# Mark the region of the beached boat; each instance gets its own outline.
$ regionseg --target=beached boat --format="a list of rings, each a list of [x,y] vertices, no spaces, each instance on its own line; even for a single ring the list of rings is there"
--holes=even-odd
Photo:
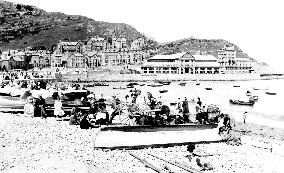
[[[182,82],[178,84],[181,86],[185,86],[186,84],[186,82]]]
[[[201,143],[221,142],[223,141],[220,135],[219,136],[216,129],[217,125],[215,124],[210,125],[208,124],[199,125],[193,124],[180,124],[182,125],[160,126],[107,126],[102,128],[96,137],[94,142],[94,147],[98,149],[139,149],[151,147],[170,147],[175,146],[186,145],[194,143],[196,144]],[[136,139],[134,140],[128,140],[130,139]]]
[[[160,93],[164,93],[168,92],[168,90],[159,90]]]
[[[276,95],[277,93],[273,91],[266,91],[265,94],[270,95]]]
[[[229,99],[230,103],[233,104],[242,105],[253,106],[255,102],[250,100],[246,101],[245,100],[233,99]]]

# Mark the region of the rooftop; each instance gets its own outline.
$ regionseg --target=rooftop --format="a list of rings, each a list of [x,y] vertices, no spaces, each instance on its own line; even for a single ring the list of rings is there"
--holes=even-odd
[[[217,61],[217,59],[212,55],[192,55],[196,61]]]
[[[179,59],[185,55],[186,54],[188,53],[186,52],[181,52],[183,53],[179,53],[170,55],[156,55],[148,59],[149,60],[159,60],[164,59],[162,60],[166,59],[171,60]]]

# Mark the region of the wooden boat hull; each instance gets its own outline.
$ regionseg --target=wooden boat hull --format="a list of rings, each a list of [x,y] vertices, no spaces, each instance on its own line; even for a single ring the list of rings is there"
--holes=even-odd
[[[169,91],[167,90],[161,90],[158,92],[163,93],[165,93]]]
[[[234,100],[230,99],[230,103],[233,104],[242,105],[253,106],[254,104],[254,102],[249,102],[237,100]]]
[[[216,130],[217,125],[199,125],[193,124],[191,125],[178,125],[161,127],[139,126],[134,126],[106,127],[102,128],[96,137],[95,141],[94,148],[99,149],[138,149],[152,147],[168,147],[172,146],[185,145],[195,143],[201,143],[222,142],[222,138],[218,135],[217,128]]]
[[[276,95],[276,92],[264,92],[268,95]]]

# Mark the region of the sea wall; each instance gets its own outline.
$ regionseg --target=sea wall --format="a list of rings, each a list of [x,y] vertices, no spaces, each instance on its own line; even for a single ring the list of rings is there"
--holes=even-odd
[[[254,80],[259,80],[261,79],[259,74],[204,74],[200,75],[188,74],[180,75],[182,74],[162,74],[156,75],[134,74],[125,74],[105,73],[102,73],[98,74],[91,74],[85,75],[87,74],[68,75],[64,76],[65,80],[70,81],[77,81],[78,79],[81,81],[88,81],[109,82],[119,82],[124,81],[128,82],[133,81],[148,81],[159,80],[180,81],[198,81],[196,80],[203,81],[233,81]]]

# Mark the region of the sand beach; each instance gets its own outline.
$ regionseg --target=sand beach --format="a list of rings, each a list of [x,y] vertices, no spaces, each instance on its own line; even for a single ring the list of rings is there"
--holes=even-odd
[[[70,126],[67,121],[57,121],[53,118],[42,119],[38,118],[29,118],[19,114],[1,114],[0,129],[0,172],[87,172],[155,172],[128,153],[134,153],[139,156],[145,158],[162,167],[166,163],[156,160],[146,152],[165,157],[169,160],[175,160],[199,169],[194,161],[190,162],[186,156],[188,153],[185,146],[162,148],[153,148],[138,150],[114,150],[110,151],[100,150],[94,150],[94,139],[99,129],[82,130],[77,126]],[[242,145],[229,145],[225,143],[203,144],[196,145],[195,153],[199,154],[202,161],[210,162],[214,169],[205,172],[283,172],[284,150],[284,130],[249,123],[245,124],[236,121],[235,131],[241,138]],[[187,172],[174,166],[177,172]]]

